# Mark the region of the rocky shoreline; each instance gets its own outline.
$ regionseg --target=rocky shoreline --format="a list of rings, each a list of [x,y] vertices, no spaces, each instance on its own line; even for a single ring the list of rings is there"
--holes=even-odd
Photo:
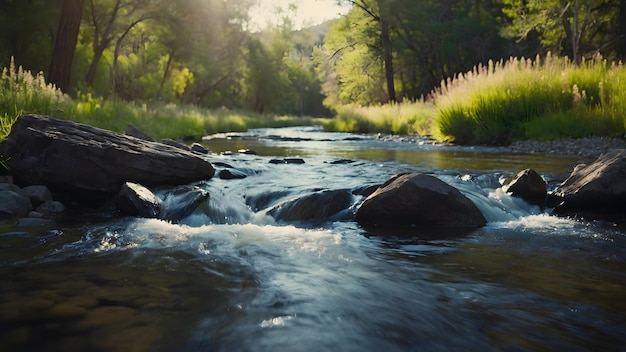
[[[504,152],[532,154],[563,155],[575,155],[596,158],[612,150],[619,149],[626,149],[626,138],[594,137],[587,137],[585,138],[567,138],[551,141],[521,141],[515,142],[508,146],[499,147],[495,147]],[[422,145],[426,144],[437,145],[453,145],[438,142],[427,136],[414,136],[400,135],[378,134],[374,137],[382,141],[410,143]]]

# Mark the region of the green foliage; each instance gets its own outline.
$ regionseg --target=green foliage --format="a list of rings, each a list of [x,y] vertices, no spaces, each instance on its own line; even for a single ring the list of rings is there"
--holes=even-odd
[[[500,30],[505,37],[525,40],[535,36],[540,40],[544,50],[556,52],[562,55],[566,55],[573,61],[579,63],[582,58],[594,56],[599,49],[616,45],[615,34],[619,32],[618,23],[620,7],[615,0],[603,0],[599,1],[583,0],[570,1],[558,0],[529,1],[519,0],[502,0],[503,6],[502,12],[507,20]],[[606,49],[602,52],[611,52]]]
[[[433,114],[433,108],[432,104],[421,102],[405,102],[374,106],[346,106],[341,109],[336,117],[330,120],[324,121],[325,130],[334,131],[352,132],[363,133],[374,133],[379,132],[397,134],[406,134],[431,135],[431,121]]]
[[[564,59],[558,59],[548,56],[542,63],[538,57],[535,61],[511,59],[506,62],[491,63],[488,67],[480,67],[442,83],[434,96],[437,108],[435,120],[437,138],[463,144],[505,145],[515,140],[526,139],[549,139],[566,137],[607,136],[622,136],[624,132],[624,118],[620,112],[625,108],[623,94],[626,88],[626,72],[621,64],[611,65],[599,58],[577,66]]]
[[[41,74],[33,76],[30,72],[12,65],[3,70],[0,79],[0,142],[6,138],[14,121],[22,114],[28,113],[49,115],[119,132],[123,132],[130,122],[155,138],[176,138],[183,137],[200,138],[206,134],[235,131],[244,131],[250,128],[277,127],[314,124],[311,118],[295,118],[271,115],[263,115],[247,111],[222,108],[218,109],[208,109],[195,106],[158,103],[152,105],[129,103],[119,99],[107,99],[89,94],[80,94],[78,99],[74,100],[63,94],[53,86],[46,83]]]

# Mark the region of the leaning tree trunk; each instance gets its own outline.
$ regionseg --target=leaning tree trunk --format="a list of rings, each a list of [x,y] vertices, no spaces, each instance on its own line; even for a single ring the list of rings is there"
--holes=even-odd
[[[65,93],[70,92],[72,60],[75,52],[82,14],[84,0],[64,0],[51,61],[48,78],[49,82],[54,84]]]

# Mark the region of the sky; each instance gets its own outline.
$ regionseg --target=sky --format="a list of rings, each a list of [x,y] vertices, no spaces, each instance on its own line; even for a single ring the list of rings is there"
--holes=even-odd
[[[252,9],[251,14],[251,19],[253,28],[261,29],[265,27],[268,21],[273,24],[276,24],[278,17],[275,10],[278,6],[286,10],[290,3],[296,4],[298,7],[294,20],[295,29],[299,29],[304,26],[319,24],[329,19],[336,18],[350,10],[348,5],[338,6],[336,0],[257,0],[259,5]]]

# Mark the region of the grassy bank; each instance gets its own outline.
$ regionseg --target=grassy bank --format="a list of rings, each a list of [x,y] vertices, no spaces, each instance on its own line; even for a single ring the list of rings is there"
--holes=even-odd
[[[589,60],[577,67],[564,58],[548,57],[534,60],[512,59],[477,67],[472,71],[447,80],[434,91],[429,101],[407,102],[368,107],[348,106],[340,108],[335,118],[322,121],[305,118],[279,117],[225,109],[208,110],[196,107],[158,104],[152,105],[140,105],[112,99],[107,100],[86,94],[73,99],[46,83],[41,74],[34,75],[13,65],[3,70],[0,79],[0,140],[4,139],[17,116],[30,113],[45,114],[122,132],[130,122],[156,138],[199,137],[209,133],[239,131],[261,127],[279,127],[322,123],[327,130],[348,132],[432,135],[439,140],[465,144],[505,145],[518,140],[553,140],[568,137],[575,138],[596,136],[623,137],[626,130],[626,68],[621,64],[611,64],[601,59]]]
[[[554,58],[549,55],[545,58],[532,60],[512,59],[477,67],[472,71],[449,79],[434,91],[429,102],[404,103],[369,107],[348,107],[340,110],[336,119],[330,121],[325,125],[329,130],[372,133],[379,132],[402,134],[430,134],[439,140],[465,144],[505,145],[514,141],[527,139],[545,141],[568,137],[575,138],[597,136],[622,137],[626,131],[626,68],[620,64],[612,64],[600,59],[587,61],[579,66],[572,65],[566,58]]]
[[[435,111],[434,104],[423,102],[403,102],[377,106],[362,107],[360,106],[347,106],[340,109],[335,118],[326,120],[323,125],[326,130],[333,131],[364,133],[418,134],[419,135],[427,135],[431,134],[432,122]]]
[[[526,60],[511,59],[505,62],[491,63],[485,67],[477,67],[472,71],[449,80],[441,85],[434,96],[437,112],[433,122],[438,139],[450,140],[460,144],[479,144],[502,145],[517,140],[552,140],[565,137],[577,138],[595,136],[620,137],[624,135],[626,100],[626,71],[623,65],[608,63],[600,58],[584,62],[579,66],[572,65],[567,59],[548,56],[544,59]]]
[[[200,137],[206,134],[221,132],[244,131],[250,128],[271,127],[280,127],[312,124],[313,120],[309,118],[284,117],[269,115],[263,115],[241,110],[217,109],[210,110],[191,106],[179,106],[171,104],[140,105],[119,100],[98,98],[86,93],[74,100],[61,92],[52,85],[46,83],[42,74],[34,74],[13,65],[3,70],[0,79],[0,141],[8,135],[11,126],[18,116],[26,114],[41,114],[70,120],[116,131],[122,133],[130,122],[150,135],[159,138]]]

